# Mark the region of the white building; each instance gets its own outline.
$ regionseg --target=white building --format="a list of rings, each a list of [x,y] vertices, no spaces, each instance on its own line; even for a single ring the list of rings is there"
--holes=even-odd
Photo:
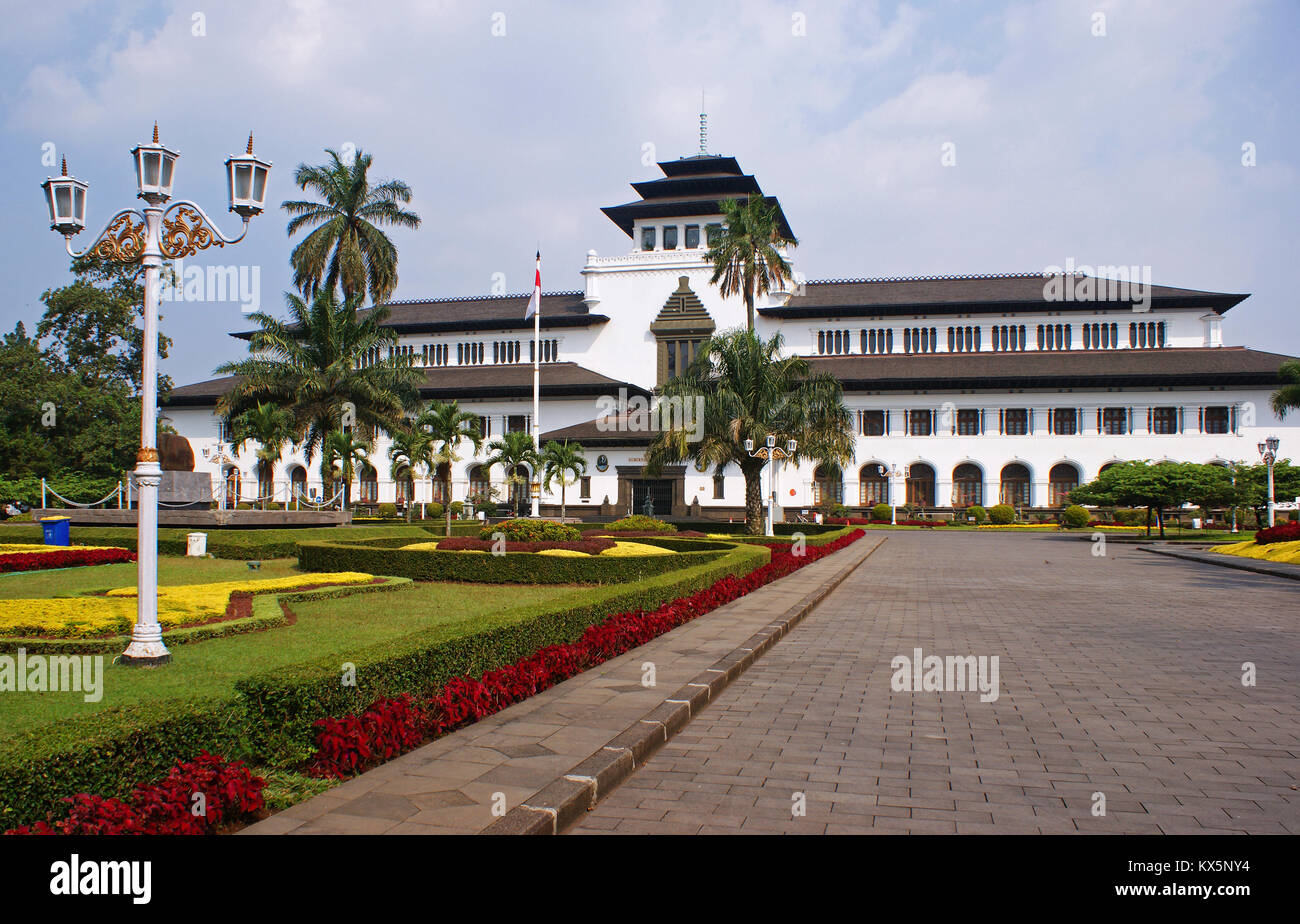
[[[1222,319],[1247,296],[1150,285],[1126,287],[1091,276],[1033,274],[809,281],[769,295],[757,305],[760,334],[783,333],[787,349],[840,379],[858,434],[856,460],[839,475],[804,465],[779,472],[778,504],[805,510],[829,495],[854,508],[891,500],[934,508],[1009,502],[1021,507],[1057,507],[1073,485],[1090,480],[1109,462],[1132,459],[1208,462],[1257,461],[1256,442],[1277,434],[1288,447],[1300,433],[1277,420],[1268,406],[1285,356],[1223,344]],[[745,325],[743,300],[720,297],[703,254],[721,219],[719,201],[762,191],[731,156],[700,155],[659,164],[664,177],[632,184],[640,199],[602,210],[631,238],[627,254],[585,256],[585,291],[547,293],[541,307],[542,439],[577,439],[587,449],[588,475],[567,491],[571,514],[641,512],[648,496],[657,514],[733,517],[743,512],[743,479],[734,468],[719,476],[678,465],[649,480],[641,472],[650,432],[618,432],[601,419],[618,396],[648,398],[711,332]],[[531,427],[532,324],[523,320],[528,294],[514,296],[394,301],[390,318],[399,346],[426,373],[422,392],[428,399],[454,400],[483,417],[486,437]],[[178,432],[190,439],[200,464],[246,501],[258,495],[253,447],[232,457],[213,407],[231,380],[216,379],[175,389],[165,410]],[[435,500],[435,486],[390,479],[386,440],[382,436],[352,495],[363,503]],[[276,472],[275,499],[287,498],[292,483],[319,494],[317,464],[289,450]],[[453,471],[453,500],[479,493],[487,482],[504,489],[504,472],[482,470],[480,457],[457,461]],[[558,513],[559,488],[543,497],[543,514]]]

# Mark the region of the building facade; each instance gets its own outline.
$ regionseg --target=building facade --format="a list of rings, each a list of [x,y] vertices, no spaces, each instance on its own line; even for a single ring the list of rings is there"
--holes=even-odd
[[[803,281],[792,249],[796,280],[759,298],[756,326],[762,336],[781,333],[786,349],[840,380],[857,435],[855,460],[838,471],[809,462],[777,472],[777,506],[803,512],[831,499],[856,509],[882,502],[942,509],[1007,502],[1021,508],[1054,508],[1111,462],[1134,459],[1210,462],[1257,461],[1256,443],[1269,434],[1282,437],[1284,451],[1300,433],[1276,418],[1268,405],[1284,355],[1224,344],[1223,316],[1249,296],[1152,285],[1135,273],[1119,279],[1068,273]],[[709,334],[746,324],[742,299],[721,297],[704,254],[722,225],[721,201],[764,193],[731,156],[699,155],[659,164],[663,177],[631,184],[639,198],[603,210],[631,239],[628,253],[604,256],[588,250],[582,270],[584,290],[543,295],[540,326],[542,439],[576,439],[586,450],[588,473],[565,490],[570,515],[643,513],[726,518],[743,516],[744,481],[737,468],[718,473],[683,464],[646,477],[645,451],[653,434],[625,411],[653,402],[655,389],[682,369]],[[425,373],[421,394],[429,400],[454,400],[481,418],[485,438],[532,427],[533,329],[524,316],[528,295],[393,301],[389,320],[400,352]],[[227,377],[175,388],[164,411],[230,503],[258,498],[322,500],[316,462],[288,448],[271,484],[258,485],[254,445],[236,453],[214,406],[233,381]],[[360,504],[442,501],[441,486],[389,467],[387,438],[380,434],[351,491]],[[451,500],[463,500],[496,491],[503,500],[526,488],[498,469],[486,470],[482,453],[453,463]],[[543,514],[558,513],[559,484],[543,494]],[[767,195],[787,233],[790,229],[778,200]]]

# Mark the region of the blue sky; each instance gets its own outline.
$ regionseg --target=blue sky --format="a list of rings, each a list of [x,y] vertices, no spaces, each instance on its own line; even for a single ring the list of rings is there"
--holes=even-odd
[[[422,228],[392,234],[401,254],[397,298],[486,294],[498,272],[512,293],[529,287],[533,250],[541,246],[547,290],[579,288],[585,252],[624,253],[630,243],[598,210],[635,197],[627,182],[659,175],[644,152],[663,160],[696,152],[701,91],[710,115],[710,152],[733,154],[781,202],[800,241],[797,266],[809,278],[1035,271],[1064,263],[1150,265],[1155,283],[1253,294],[1227,316],[1225,342],[1300,355],[1295,275],[1300,207],[1300,72],[1294,50],[1300,15],[1296,0],[1183,2],[826,2],[448,3],[396,0],[364,4],[327,1],[54,2],[5,5],[0,51],[2,264],[10,284],[0,327],[39,319],[41,291],[69,280],[61,239],[49,231],[39,184],[53,172],[42,158],[67,156],[72,173],[91,183],[86,245],[114,210],[135,203],[128,150],[159,122],[163,140],[182,151],[175,193],[201,203],[229,231],[221,163],[255,132],[258,153],[275,161],[270,201],[296,197],[291,170],[348,144],[373,152],[375,178],[401,177],[413,187]],[[179,384],[200,379],[245,348],[226,333],[248,327],[235,301],[165,305],[164,330],[176,340],[164,368]],[[277,311],[290,279],[284,214],[275,209],[256,219],[246,242],[195,260],[259,267],[262,303]],[[941,164],[944,143],[955,145],[956,165]],[[1255,166],[1242,164],[1245,144],[1254,145]]]

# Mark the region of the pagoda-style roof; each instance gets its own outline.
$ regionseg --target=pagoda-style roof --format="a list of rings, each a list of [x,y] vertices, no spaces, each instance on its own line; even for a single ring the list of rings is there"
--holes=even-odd
[[[744,174],[734,157],[719,155],[697,155],[657,164],[665,177],[630,184],[640,196],[640,200],[603,208],[603,212],[628,235],[632,236],[634,221],[648,219],[709,216],[720,214],[722,201],[748,198],[752,194],[762,195],[761,187],[752,175]],[[793,233],[776,197],[764,196],[765,201],[776,209],[781,231],[786,237],[793,238]]]

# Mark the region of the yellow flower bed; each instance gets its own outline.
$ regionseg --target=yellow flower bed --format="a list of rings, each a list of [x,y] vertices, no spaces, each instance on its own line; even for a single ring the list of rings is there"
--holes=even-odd
[[[20,636],[35,635],[74,638],[128,632],[135,625],[137,589],[133,586],[113,589],[104,597],[0,600],[0,636]],[[206,621],[224,615],[232,594],[238,592],[260,593],[291,590],[301,587],[324,584],[341,585],[368,584],[374,579],[372,575],[357,571],[299,575],[270,579],[217,582],[207,584],[164,586],[158,588],[158,614],[160,624],[167,629]]]
[[[81,545],[58,546],[41,544],[17,543],[0,543],[0,555],[41,553],[45,552],[118,548],[116,547]]]
[[[576,550],[568,549],[547,549],[536,552],[536,554],[557,557],[591,557],[587,553]]]
[[[405,545],[400,548],[403,550],[432,551],[437,548],[437,541],[425,541]]]
[[[613,557],[627,557],[651,555],[672,555],[677,553],[672,550],[651,545],[629,541],[616,541],[615,547],[601,552],[599,555]]]
[[[1217,546],[1211,549],[1212,552],[1280,563],[1300,564],[1300,541],[1294,541],[1264,544],[1257,544],[1252,540],[1242,542]]]

